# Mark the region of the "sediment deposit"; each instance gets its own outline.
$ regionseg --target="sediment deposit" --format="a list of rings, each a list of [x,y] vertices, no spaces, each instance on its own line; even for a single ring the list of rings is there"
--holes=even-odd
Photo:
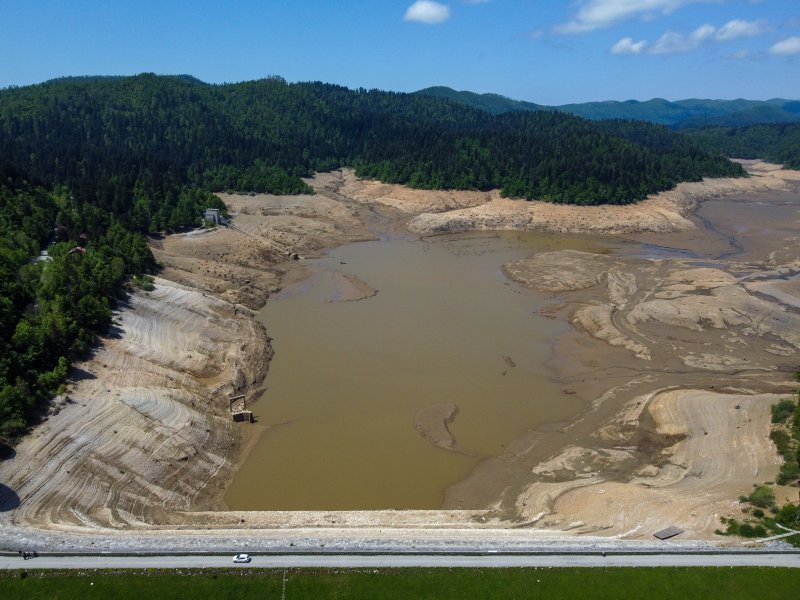
[[[499,498],[495,508],[515,512],[522,522],[546,528],[638,538],[650,534],[661,525],[676,522],[692,537],[712,537],[721,517],[736,517],[740,510],[736,499],[754,484],[773,480],[781,463],[769,438],[770,407],[793,388],[789,375],[796,368],[800,349],[797,280],[800,264],[795,260],[777,267],[762,263],[719,263],[719,267],[697,266],[696,261],[628,258],[571,251],[546,252],[504,266],[505,272],[526,287],[558,293],[553,299],[559,313],[573,323],[575,330],[558,342],[553,365],[563,381],[591,401],[589,411],[560,430],[534,432],[498,458],[485,461],[473,474],[449,490],[446,507],[470,506],[463,500],[484,492],[486,498]],[[779,248],[788,240],[774,239],[771,244]],[[793,498],[793,492],[783,490],[784,498]]]
[[[635,398],[626,404],[611,423],[595,433],[596,445],[585,447],[571,446],[531,471],[537,481],[527,486],[517,499],[521,517],[543,527],[568,528],[576,533],[644,538],[668,523],[677,523],[689,538],[705,537],[720,525],[719,516],[739,516],[736,492],[751,489],[752,481],[772,481],[781,462],[764,436],[769,426],[770,408],[781,396],[773,394],[724,394],[700,390],[680,389],[660,391]],[[642,443],[642,430],[653,438],[649,444]]]
[[[439,404],[424,408],[415,416],[414,425],[418,432],[426,439],[437,447],[447,451],[468,454],[460,445],[449,429],[449,424],[457,417],[459,407],[455,404]]]

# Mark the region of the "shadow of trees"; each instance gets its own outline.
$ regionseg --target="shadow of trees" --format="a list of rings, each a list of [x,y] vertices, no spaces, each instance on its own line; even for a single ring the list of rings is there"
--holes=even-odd
[[[7,512],[16,509],[21,504],[20,499],[16,492],[9,487],[2,483],[0,483],[0,512]]]

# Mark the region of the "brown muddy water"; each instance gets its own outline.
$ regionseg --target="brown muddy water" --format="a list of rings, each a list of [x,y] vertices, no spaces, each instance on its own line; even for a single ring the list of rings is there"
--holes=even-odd
[[[275,356],[269,368],[266,393],[253,407],[260,425],[269,427],[253,448],[226,493],[225,502],[234,510],[296,510],[433,509],[441,507],[445,488],[467,476],[480,460],[499,454],[506,443],[543,424],[565,420],[579,412],[582,402],[549,380],[545,364],[551,353],[551,339],[567,326],[536,314],[548,297],[519,288],[503,277],[501,264],[539,252],[567,248],[601,252],[614,242],[601,238],[523,233],[482,234],[434,237],[425,241],[394,240],[351,244],[331,251],[327,257],[305,263],[311,275],[274,296],[258,315],[274,340]],[[443,450],[421,436],[414,426],[415,415],[424,407],[453,402],[460,410],[449,428],[467,455]],[[379,293],[363,300],[340,302],[332,271],[355,275]]]

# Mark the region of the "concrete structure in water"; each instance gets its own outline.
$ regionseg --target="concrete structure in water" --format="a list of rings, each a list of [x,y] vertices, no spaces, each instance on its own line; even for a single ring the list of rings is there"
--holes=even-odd
[[[240,395],[229,398],[229,411],[231,414],[234,422],[245,422],[254,423],[253,412],[246,409],[246,398],[244,395]]]
[[[220,209],[210,208],[205,209],[204,217],[205,221],[209,222],[213,222],[215,225],[219,225],[220,221]]]

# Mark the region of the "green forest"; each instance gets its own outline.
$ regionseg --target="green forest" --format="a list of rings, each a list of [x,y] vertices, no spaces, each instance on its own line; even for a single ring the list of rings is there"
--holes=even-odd
[[[97,335],[110,326],[112,305],[122,297],[124,283],[129,275],[151,269],[155,265],[144,236],[125,229],[113,216],[86,205],[78,205],[67,188],[62,186],[50,191],[31,185],[12,169],[0,167],[0,441],[9,440],[23,431],[37,412],[64,384],[72,360],[86,355],[93,346]],[[45,246],[47,255],[39,256]]]
[[[67,184],[80,200],[95,203],[141,231],[170,229],[188,224],[178,206],[177,191],[186,185],[218,192],[225,189],[293,194],[310,191],[299,177],[341,166],[354,166],[360,175],[421,188],[481,189],[500,188],[507,196],[589,204],[633,202],[685,180],[742,174],[740,168],[714,153],[696,151],[688,158],[684,147],[649,143],[650,135],[623,137],[593,123],[561,113],[510,113],[496,116],[441,98],[343,87],[319,83],[290,84],[278,78],[226,85],[208,85],[188,77],[142,75],[136,77],[59,79],[39,85],[0,91],[0,146],[4,160],[48,185]],[[642,123],[630,126],[660,132],[657,137],[677,136],[666,130]]]
[[[800,169],[800,123],[786,123],[782,124],[761,124],[742,127],[712,127],[686,131],[684,135],[695,145],[708,151],[721,153],[726,156],[749,159],[760,158],[783,165],[787,168]]]
[[[212,192],[230,190],[293,194],[313,192],[301,178],[316,172],[351,165],[360,176],[427,189],[499,189],[509,197],[587,204],[630,203],[683,181],[710,176],[743,176],[742,167],[727,160],[707,143],[704,150],[692,140],[657,125],[628,121],[591,122],[558,112],[520,112],[494,115],[441,98],[343,87],[320,83],[289,84],[280,78],[213,86],[187,76],[144,76],[67,78],[27,87],[0,89],[0,345],[0,441],[13,442],[40,414],[48,399],[63,387],[71,364],[91,351],[97,337],[110,326],[113,308],[123,301],[131,278],[157,269],[145,236],[199,225],[204,207],[226,208]]]

